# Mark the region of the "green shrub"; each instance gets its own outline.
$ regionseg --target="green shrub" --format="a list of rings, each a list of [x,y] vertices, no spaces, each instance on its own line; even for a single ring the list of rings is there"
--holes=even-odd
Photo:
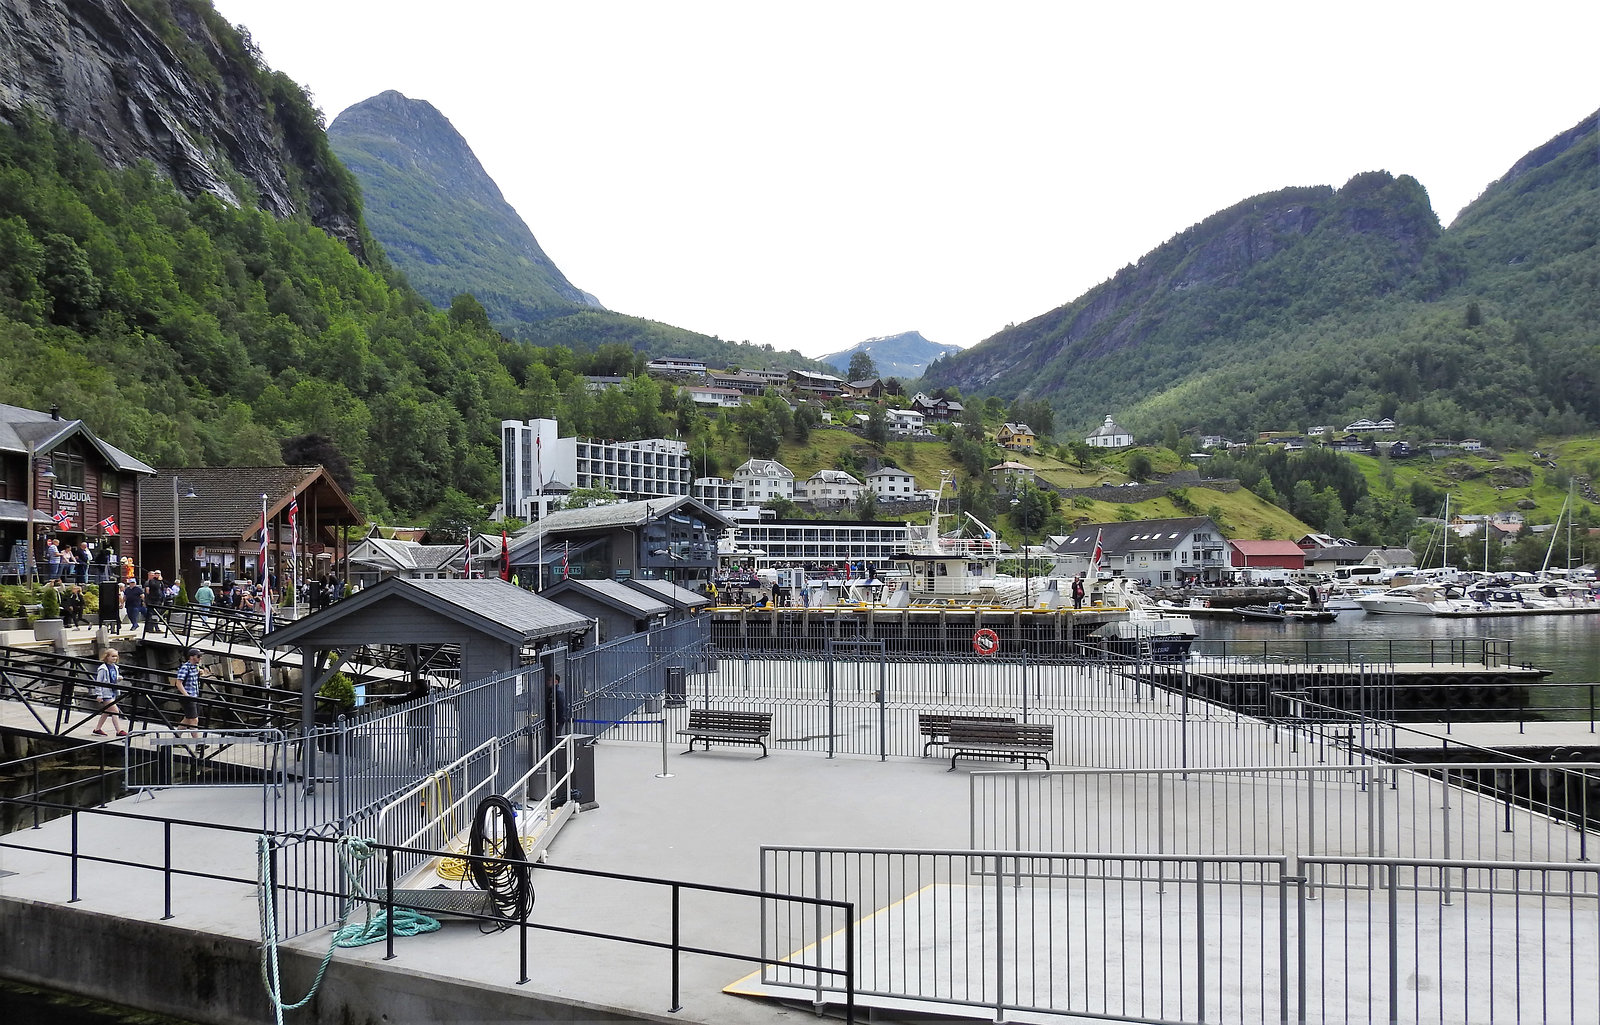
[[[61,615],[60,601],[57,590],[52,587],[46,587],[43,592],[41,599],[41,608],[40,619],[58,619]]]
[[[317,693],[318,697],[337,704],[342,711],[348,711],[356,706],[356,695],[352,680],[344,673],[340,671],[334,673],[319,689]]]

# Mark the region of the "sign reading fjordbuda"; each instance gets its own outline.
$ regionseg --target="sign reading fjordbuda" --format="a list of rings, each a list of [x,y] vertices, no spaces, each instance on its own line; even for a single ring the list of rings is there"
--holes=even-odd
[[[49,493],[50,497],[57,502],[68,503],[87,503],[91,501],[91,495],[86,491],[68,487],[52,487]]]

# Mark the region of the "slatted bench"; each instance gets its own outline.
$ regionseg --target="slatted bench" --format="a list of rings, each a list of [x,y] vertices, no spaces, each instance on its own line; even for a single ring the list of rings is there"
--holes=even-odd
[[[1030,760],[1038,760],[1048,769],[1049,757],[1053,750],[1053,726],[1049,724],[1011,723],[953,718],[949,725],[949,738],[944,744],[951,754],[951,772],[955,771],[957,759],[961,757],[988,758],[1003,758],[1009,761],[1022,761],[1025,769]]]
[[[919,734],[927,739],[924,746],[923,757],[927,757],[934,745],[946,743],[949,735],[951,720],[956,719],[984,722],[1015,723],[1013,716],[991,716],[956,714],[918,713]]]
[[[678,735],[690,737],[688,753],[693,752],[696,739],[701,741],[708,752],[712,742],[755,745],[762,749],[762,759],[768,756],[766,740],[771,731],[772,713],[696,708],[690,710],[688,727],[677,731]]]

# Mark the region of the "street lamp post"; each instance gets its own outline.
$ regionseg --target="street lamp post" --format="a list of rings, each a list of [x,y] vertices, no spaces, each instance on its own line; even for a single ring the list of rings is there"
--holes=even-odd
[[[1010,502],[1013,512],[1017,516],[1022,530],[1023,540],[1023,546],[1021,552],[1021,558],[1024,581],[1024,608],[1031,608],[1030,577],[1028,562],[1028,538],[1027,515],[1023,509],[1020,497],[1013,497]]]
[[[37,584],[38,553],[35,548],[36,540],[34,526],[36,500],[35,485],[36,453],[34,441],[29,440],[27,444],[27,472],[28,476],[25,551],[28,564],[28,583]],[[42,476],[47,480],[56,480],[56,475],[51,464],[45,464]]]
[[[193,499],[198,497],[191,487],[185,486],[184,493],[180,495],[180,478],[174,472],[173,481],[174,555],[174,585],[182,588],[181,553],[181,539],[180,498]]]

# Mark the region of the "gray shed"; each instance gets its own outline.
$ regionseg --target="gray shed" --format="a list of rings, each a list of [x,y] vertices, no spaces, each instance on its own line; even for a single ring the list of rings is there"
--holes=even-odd
[[[666,620],[673,611],[673,607],[654,595],[635,589],[620,581],[570,578],[540,591],[542,596],[592,620],[600,622],[600,642],[642,632]]]
[[[528,648],[563,646],[589,629],[592,621],[538,595],[498,579],[412,579],[393,576],[309,616],[270,631],[264,642],[269,648],[298,648],[302,654],[302,718],[306,724],[312,723],[316,691],[335,670],[318,671],[326,652],[368,645],[406,646],[415,661],[416,645],[457,644],[461,653],[460,681],[469,683],[519,667]],[[513,697],[518,707],[501,707],[507,698],[487,699],[465,712],[461,728],[468,747],[526,724],[535,713],[528,694]]]
[[[673,623],[688,619],[707,609],[712,603],[708,596],[666,580],[634,578],[623,582],[628,586],[670,606],[673,611],[669,618]]]

